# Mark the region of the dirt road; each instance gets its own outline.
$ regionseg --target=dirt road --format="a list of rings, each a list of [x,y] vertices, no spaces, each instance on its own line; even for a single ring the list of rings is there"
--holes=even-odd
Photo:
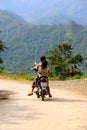
[[[64,86],[66,86],[67,82],[62,81],[60,82],[50,82],[51,90],[53,97],[49,99],[48,97],[44,100],[46,101],[41,101],[41,100],[36,98],[36,95],[31,96],[27,96],[28,91],[30,91],[31,87],[30,88],[31,83],[25,83],[7,80],[4,80],[0,79],[0,90],[5,90],[14,92],[14,94],[10,95],[10,98],[5,100],[0,100],[0,130],[87,130],[87,96],[77,92],[71,91],[67,89],[63,89]],[[75,86],[76,85],[80,85],[80,82],[72,84]],[[54,87],[52,86],[58,86],[58,88]],[[68,87],[70,87],[70,84],[68,84]],[[83,86],[85,85],[83,82]]]

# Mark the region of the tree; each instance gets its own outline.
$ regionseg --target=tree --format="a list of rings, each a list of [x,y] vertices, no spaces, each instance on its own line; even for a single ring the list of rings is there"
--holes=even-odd
[[[3,49],[6,48],[4,45],[2,40],[0,40],[0,53],[5,50]],[[2,58],[0,56],[0,64],[4,63],[3,62]],[[0,67],[0,72],[2,69],[2,67]],[[1,34],[1,30],[0,32]]]
[[[58,43],[60,44],[56,44],[56,48],[53,49],[48,51],[47,56],[48,54],[47,58],[48,56],[48,60],[51,65],[53,69],[53,73],[58,76],[63,77],[69,76],[69,71],[70,65],[74,64],[72,65],[76,66],[77,66],[77,65],[82,63],[83,59],[83,57],[79,54],[78,54],[74,56],[73,56],[72,52],[73,48],[72,48],[70,43]]]

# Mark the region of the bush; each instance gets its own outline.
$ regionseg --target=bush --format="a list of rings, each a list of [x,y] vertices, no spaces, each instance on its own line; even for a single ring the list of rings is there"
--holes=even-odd
[[[0,73],[3,73],[3,69],[4,68],[0,67]]]
[[[81,79],[83,77],[81,75],[77,74],[75,75],[73,75],[75,76],[68,78],[73,80],[77,79]]]

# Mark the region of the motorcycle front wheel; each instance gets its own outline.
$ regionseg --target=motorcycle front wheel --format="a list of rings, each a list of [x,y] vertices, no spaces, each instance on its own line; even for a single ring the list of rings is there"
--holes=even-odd
[[[38,91],[36,92],[37,98],[40,98],[39,92]]]

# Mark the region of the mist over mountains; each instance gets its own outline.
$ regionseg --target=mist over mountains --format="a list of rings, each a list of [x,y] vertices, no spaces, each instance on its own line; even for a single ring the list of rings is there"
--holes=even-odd
[[[86,25],[87,25],[87,0],[51,0],[53,1],[49,0],[18,0],[0,0],[0,9],[7,10],[8,10],[15,13],[20,16],[26,21],[32,24],[62,24],[66,23],[70,21],[74,21],[79,24]]]

